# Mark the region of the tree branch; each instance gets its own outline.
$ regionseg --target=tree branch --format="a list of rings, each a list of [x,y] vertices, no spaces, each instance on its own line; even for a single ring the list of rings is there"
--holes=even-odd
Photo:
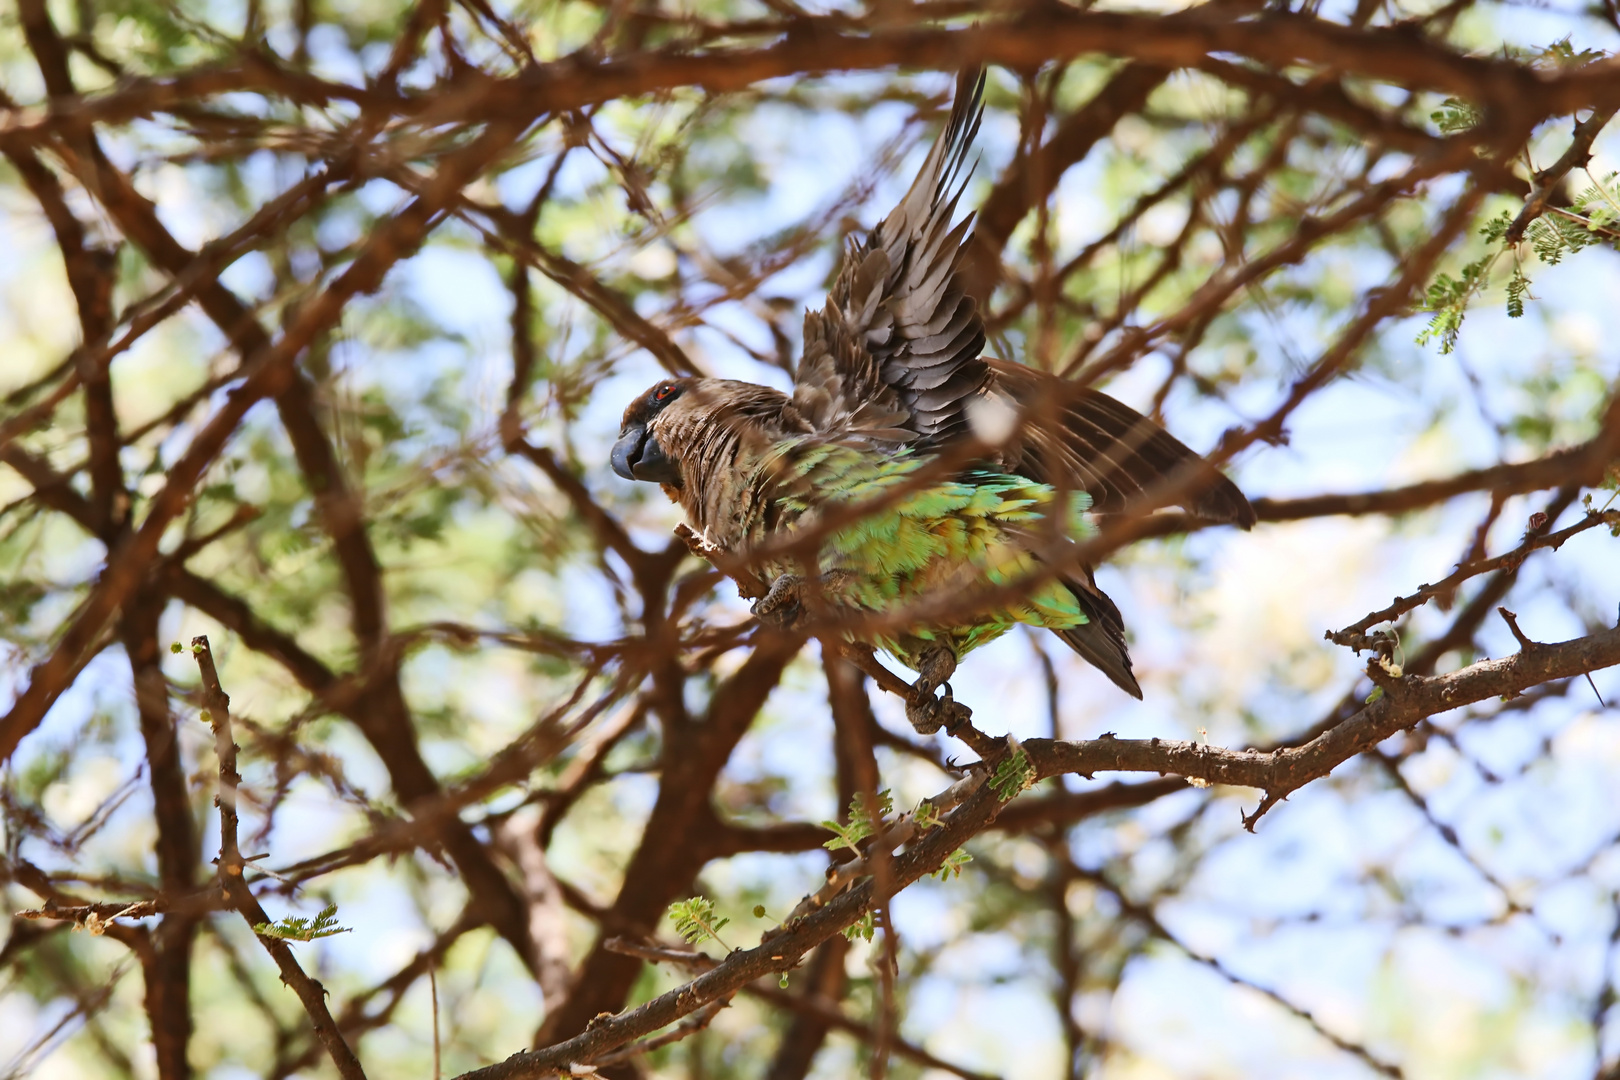
[[[229,699],[220,685],[207,636],[194,637],[190,646],[199,668],[204,699],[214,733],[219,765],[219,792],[217,800],[221,827],[221,845],[217,877],[227,899],[252,928],[272,922],[248,886],[244,875],[248,865],[238,846],[238,789],[242,779],[236,769],[237,748],[233,741]],[[257,933],[260,942],[275,961],[285,983],[298,995],[320,1041],[326,1048],[340,1076],[347,1080],[366,1080],[364,1071],[326,1007],[324,986],[303,972],[286,941]]]

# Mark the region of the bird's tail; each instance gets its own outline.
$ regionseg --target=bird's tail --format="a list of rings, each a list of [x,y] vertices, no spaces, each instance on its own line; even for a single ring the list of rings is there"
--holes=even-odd
[[[1053,631],[1072,649],[1088,662],[1100,670],[1116,685],[1137,699],[1143,698],[1142,690],[1132,672],[1132,664],[1124,637],[1124,627],[1121,614],[1110,598],[1097,587],[1088,570],[1083,578],[1064,578],[1063,582],[1077,598],[1089,621],[1071,629]]]

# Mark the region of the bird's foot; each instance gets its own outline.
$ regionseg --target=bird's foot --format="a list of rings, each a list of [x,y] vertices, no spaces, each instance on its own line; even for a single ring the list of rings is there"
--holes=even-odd
[[[919,658],[919,677],[913,685],[911,698],[906,703],[906,716],[920,735],[932,735],[942,728],[948,733],[952,733],[970,720],[972,714],[968,707],[955,701],[948,680],[957,665],[953,651],[940,647],[928,651]],[[942,686],[944,690],[943,697],[934,697],[935,689]]]
[[[968,706],[955,701],[948,682],[943,684],[944,693],[940,698],[933,698],[931,689],[928,696],[907,702],[906,713],[908,719],[919,734],[931,735],[943,729],[946,733],[954,735],[970,722],[972,713]]]
[[[753,603],[751,610],[762,622],[782,631],[811,632],[812,627],[823,624],[827,617],[837,613],[838,598],[856,577],[852,572],[842,569],[831,569],[814,578],[805,578],[795,574],[782,574],[774,580],[765,594]]]
[[[797,625],[804,613],[801,597],[803,579],[797,575],[783,574],[776,578],[765,595],[751,604],[751,611],[761,622],[781,631],[789,631]]]

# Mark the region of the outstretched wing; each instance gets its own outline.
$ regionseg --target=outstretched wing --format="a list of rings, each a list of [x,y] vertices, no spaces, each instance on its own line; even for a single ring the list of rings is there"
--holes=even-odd
[[[904,199],[870,235],[848,250],[824,310],[806,315],[804,356],[797,375],[793,405],[812,430],[845,438],[934,448],[969,430],[969,410],[982,396],[1001,397],[1027,416],[1043,399],[1063,402],[1053,418],[1031,417],[996,457],[1002,467],[1040,481],[1088,491],[1098,512],[1115,512],[1165,478],[1193,475],[1183,506],[1204,517],[1248,527],[1255,521],[1252,508],[1238,487],[1155,423],[1100,392],[1063,385],[1061,394],[1050,394],[1053,376],[1020,365],[982,358],[985,331],[974,300],[964,293],[957,270],[972,215],[953,227],[950,223],[966,182],[962,172],[982,115],[983,72],[971,71],[961,75],[951,117]]]
[[[994,393],[1027,417],[1002,448],[1000,464],[1011,471],[1054,486],[1087,491],[1097,513],[1122,511],[1129,501],[1168,479],[1192,478],[1179,504],[1201,517],[1248,528],[1256,522],[1254,510],[1237,486],[1155,422],[1100,391],[1066,385],[1054,386],[1057,377],[1014,363],[991,361]],[[1041,415],[1049,402],[1054,416]]]
[[[799,369],[792,403],[815,431],[925,447],[939,444],[967,430],[966,403],[986,385],[991,373],[981,354],[986,336],[974,300],[965,294],[957,271],[963,240],[972,224],[971,215],[952,228],[951,220],[967,180],[962,171],[982,115],[983,71],[971,71],[960,77],[951,117],[905,198],[864,241],[849,248],[824,310],[806,315],[804,356]]]

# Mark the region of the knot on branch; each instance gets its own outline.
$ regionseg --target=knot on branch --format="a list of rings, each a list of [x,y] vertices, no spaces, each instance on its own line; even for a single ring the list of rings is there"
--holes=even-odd
[[[1386,660],[1392,660],[1399,641],[1398,634],[1392,630],[1382,630],[1367,634],[1366,630],[1376,619],[1370,617],[1341,630],[1324,631],[1324,639],[1341,646],[1350,648],[1358,655],[1365,651],[1374,653],[1376,657]],[[1433,587],[1425,584],[1420,589],[1429,590]],[[1401,604],[1401,598],[1397,598],[1394,603]]]
[[[1369,704],[1386,694],[1393,697],[1404,688],[1403,680],[1405,676],[1402,666],[1386,656],[1380,655],[1369,660],[1366,670],[1366,674],[1376,687],[1375,693],[1367,699]]]

